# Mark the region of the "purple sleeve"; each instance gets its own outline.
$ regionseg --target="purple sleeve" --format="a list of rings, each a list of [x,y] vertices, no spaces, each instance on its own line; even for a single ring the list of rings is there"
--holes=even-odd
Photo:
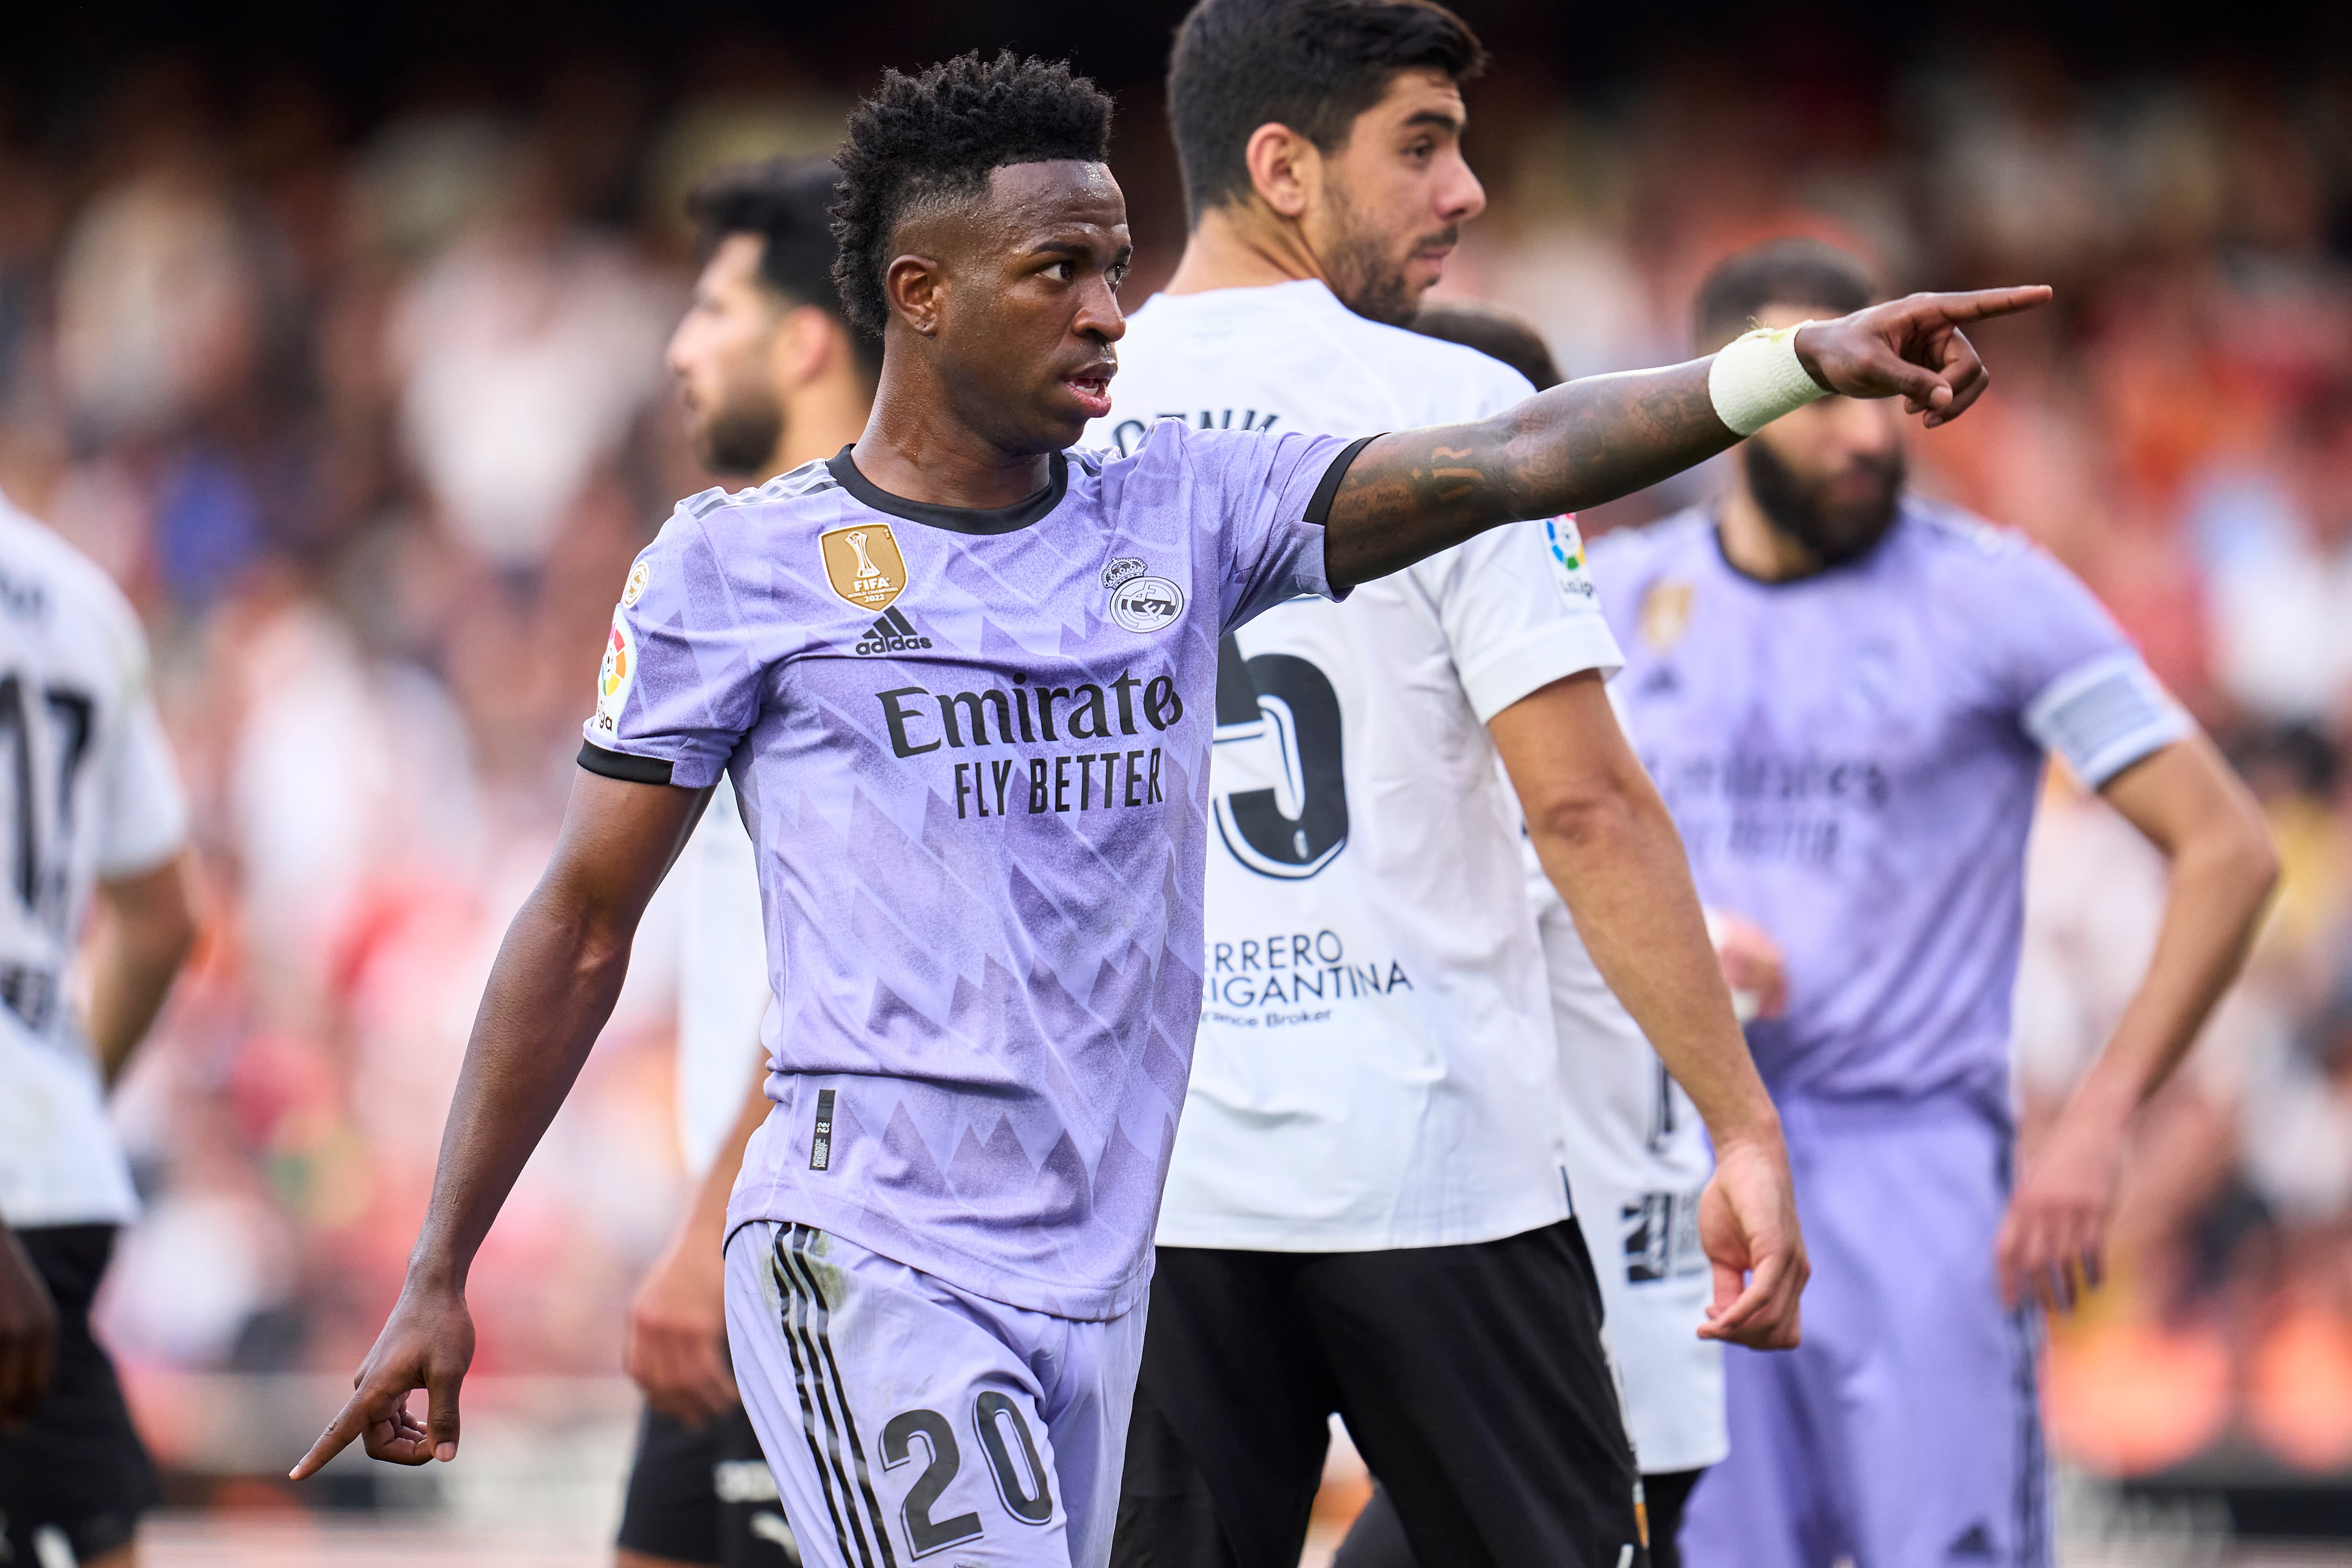
[[[1181,433],[1185,464],[1198,490],[1213,498],[1221,531],[1221,625],[1228,631],[1276,604],[1307,594],[1339,599],[1325,573],[1323,521],[1348,463],[1369,438],[1194,430],[1171,420],[1154,430]]]
[[[2078,579],[2045,553],[2022,541],[2004,540],[1999,547],[2003,569],[1984,597],[1985,634],[1997,692],[2022,731],[2044,750],[2060,754],[2086,784],[2097,788],[2132,763],[2189,734],[2193,722],[2162,689],[2120,626]]]
[[[601,773],[635,782],[701,788],[716,783],[739,741],[759,717],[761,673],[737,600],[704,523],[688,502],[634,564],[607,636],[597,680],[595,710],[584,726],[581,764]]]

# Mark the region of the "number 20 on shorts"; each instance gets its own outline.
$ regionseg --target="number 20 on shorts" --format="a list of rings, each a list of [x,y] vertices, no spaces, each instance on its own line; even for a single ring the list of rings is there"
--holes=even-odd
[[[894,1415],[882,1429],[881,1467],[887,1473],[915,1461],[918,1439],[928,1454],[928,1462],[908,1493],[900,1512],[911,1555],[919,1559],[952,1545],[980,1538],[985,1533],[980,1514],[971,1510],[939,1520],[931,1512],[961,1468],[962,1453],[952,1424],[938,1411],[917,1407]],[[988,1389],[976,1395],[970,1414],[973,1429],[1004,1510],[1021,1524],[1035,1527],[1050,1523],[1054,1511],[1050,1479],[1020,1405],[1003,1393]]]

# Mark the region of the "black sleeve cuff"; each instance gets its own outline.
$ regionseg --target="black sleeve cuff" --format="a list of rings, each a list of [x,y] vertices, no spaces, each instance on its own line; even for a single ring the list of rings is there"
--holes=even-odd
[[[673,763],[668,760],[637,756],[604,748],[584,740],[576,760],[580,767],[603,776],[636,784],[667,785],[672,783]]]
[[[1304,521],[1319,527],[1324,526],[1338,489],[1352,462],[1364,447],[1379,437],[1375,435],[1359,438],[1343,448],[1330,463],[1313,494],[1304,515]]]

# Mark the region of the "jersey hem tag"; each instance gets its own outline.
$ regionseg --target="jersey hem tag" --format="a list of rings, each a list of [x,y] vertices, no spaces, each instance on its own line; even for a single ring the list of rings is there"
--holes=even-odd
[[[828,1089],[819,1092],[813,1131],[812,1147],[809,1169],[822,1173],[829,1169],[835,1095],[835,1090]]]

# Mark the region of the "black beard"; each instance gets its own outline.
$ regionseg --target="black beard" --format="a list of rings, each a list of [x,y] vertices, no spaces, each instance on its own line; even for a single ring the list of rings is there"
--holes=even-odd
[[[1895,519],[1905,478],[1906,462],[1899,446],[1886,457],[1864,459],[1864,466],[1874,471],[1881,483],[1868,500],[1833,505],[1824,502],[1820,488],[1801,479],[1760,441],[1750,441],[1746,453],[1748,485],[1751,495],[1773,529],[1802,544],[1829,569],[1864,558],[1883,541]]]
[[[1334,190],[1334,208],[1342,237],[1328,262],[1332,290],[1353,313],[1384,324],[1409,328],[1420,310],[1422,296],[1406,283],[1402,266],[1380,236],[1357,226],[1344,195]],[[1451,246],[1458,241],[1458,225],[1414,240],[1413,251],[1443,244]]]
[[[772,396],[734,400],[716,408],[699,433],[698,456],[706,469],[715,474],[757,475],[776,449],[783,429],[782,412]]]

